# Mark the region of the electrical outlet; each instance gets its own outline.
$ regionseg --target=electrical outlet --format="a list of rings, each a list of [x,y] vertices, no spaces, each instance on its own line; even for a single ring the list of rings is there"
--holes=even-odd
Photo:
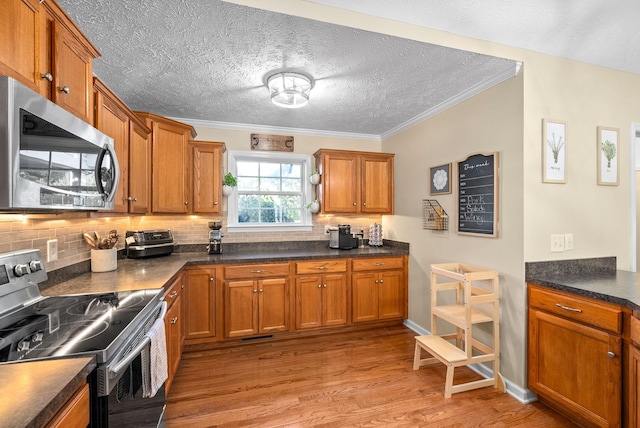
[[[564,235],[551,235],[551,252],[563,252],[565,244],[564,239]]]
[[[574,248],[573,238],[573,234],[565,234],[564,237],[565,244],[564,247],[565,251],[572,251]]]
[[[324,228],[324,233],[325,235],[329,235],[330,231],[330,227],[329,225],[325,225]]]
[[[58,258],[58,242],[57,238],[52,240],[48,240],[47,243],[47,262],[52,262],[57,260]]]

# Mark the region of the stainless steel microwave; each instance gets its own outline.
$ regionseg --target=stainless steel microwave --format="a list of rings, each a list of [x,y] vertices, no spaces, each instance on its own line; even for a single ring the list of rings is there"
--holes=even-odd
[[[10,77],[0,75],[0,212],[32,212],[74,210],[110,210],[115,205],[113,201],[119,177],[119,170],[113,140],[87,123]]]

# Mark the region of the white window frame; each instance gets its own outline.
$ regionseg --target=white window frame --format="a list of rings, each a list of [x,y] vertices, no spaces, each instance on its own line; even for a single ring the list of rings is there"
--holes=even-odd
[[[313,225],[311,212],[303,207],[312,201],[312,188],[308,177],[311,170],[311,155],[273,152],[235,151],[231,150],[227,152],[227,163],[228,171],[237,177],[237,162],[241,160],[244,161],[263,161],[289,163],[302,163],[301,177],[302,183],[303,205],[301,215],[301,223],[297,224],[285,223],[263,224],[247,224],[238,222],[238,189],[236,188],[227,198],[227,205],[228,217],[227,232],[231,233],[236,232],[265,232],[288,231],[294,232],[307,231],[311,231]]]

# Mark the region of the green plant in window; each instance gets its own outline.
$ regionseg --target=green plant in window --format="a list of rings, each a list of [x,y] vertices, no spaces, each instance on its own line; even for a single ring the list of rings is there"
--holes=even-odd
[[[617,153],[617,150],[615,144],[614,144],[608,140],[606,140],[602,143],[602,147],[601,149],[603,154],[607,160],[607,168],[611,168],[611,162],[615,157]]]
[[[236,187],[237,185],[237,178],[230,172],[229,172],[224,176],[223,181],[223,185],[227,185],[232,187]]]

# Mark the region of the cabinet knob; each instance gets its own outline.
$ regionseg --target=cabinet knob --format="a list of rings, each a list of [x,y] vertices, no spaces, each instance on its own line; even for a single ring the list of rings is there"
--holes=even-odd
[[[218,201],[214,201],[214,205],[218,206],[216,205],[218,205]]]
[[[326,283],[322,286],[325,288],[327,288],[327,284]]]
[[[353,202],[353,206],[357,206],[357,203],[355,202]]]
[[[67,86],[61,86],[63,87],[59,87],[59,91],[68,94],[70,93],[70,88]]]
[[[53,78],[51,73],[47,72],[48,73],[41,74],[41,78],[44,79],[49,80],[47,81],[52,82]]]
[[[384,280],[381,279],[380,281],[379,279],[379,283],[384,283]]]
[[[259,289],[259,292],[262,293],[263,291],[263,289]]]
[[[318,284],[318,288],[322,288],[322,284]]]
[[[211,276],[209,279],[210,282],[213,282],[214,280],[213,276],[212,278]]]
[[[257,293],[257,289],[253,289],[253,293]]]
[[[366,206],[366,202],[363,202],[363,206]]]
[[[608,351],[607,354],[608,357],[611,358],[615,358],[616,356],[616,354],[614,352]]]
[[[171,320],[171,324],[176,324],[178,319],[177,315],[176,317],[172,318]]]
[[[186,207],[188,205],[188,201],[185,201],[184,204]]]

